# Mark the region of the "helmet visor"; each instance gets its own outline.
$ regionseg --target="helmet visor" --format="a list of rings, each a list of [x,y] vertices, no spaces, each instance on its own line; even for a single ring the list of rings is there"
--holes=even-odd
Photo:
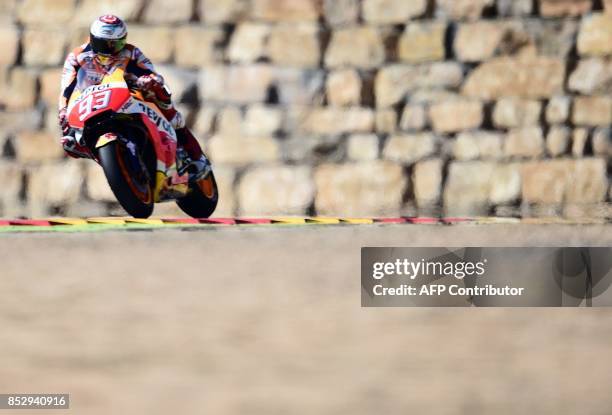
[[[126,38],[117,39],[113,40],[99,38],[94,36],[90,36],[90,44],[94,52],[99,54],[106,55],[114,55],[118,53],[125,47],[126,43]]]

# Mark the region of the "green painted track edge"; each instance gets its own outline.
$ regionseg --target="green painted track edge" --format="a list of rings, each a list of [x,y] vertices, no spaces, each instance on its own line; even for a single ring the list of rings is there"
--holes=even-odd
[[[0,226],[0,235],[4,234],[27,233],[75,233],[98,232],[118,230],[128,231],[133,230],[179,229],[197,229],[244,228],[267,227],[273,226],[278,227],[330,226],[330,224],[313,224],[309,223],[299,224],[282,223],[268,224],[239,224],[235,225],[217,224],[195,224],[175,223],[153,224],[142,224],[136,223],[118,224],[91,223],[82,225],[62,225],[42,226],[18,225]],[[346,224],[336,224],[339,225],[348,225]]]
[[[42,232],[46,233],[55,232],[65,232],[69,233],[80,232],[95,232],[109,230],[120,230],[143,229],[172,228],[178,227],[185,224],[164,224],[160,225],[148,224],[95,224],[78,225],[64,225],[42,226],[31,226],[25,225],[21,226],[0,226],[0,234],[5,233],[21,233]]]

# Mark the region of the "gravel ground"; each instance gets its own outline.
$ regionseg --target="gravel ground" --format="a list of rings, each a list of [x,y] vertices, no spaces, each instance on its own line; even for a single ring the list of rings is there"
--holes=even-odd
[[[609,414],[612,406],[612,309],[361,309],[360,304],[360,246],[455,246],[476,245],[519,246],[612,245],[612,226],[512,225],[409,226],[229,228],[200,231],[114,232],[73,234],[0,234],[0,392],[71,393],[71,410],[65,413],[84,414],[314,414],[405,414],[409,411],[431,414],[514,414],[525,411],[540,414]]]

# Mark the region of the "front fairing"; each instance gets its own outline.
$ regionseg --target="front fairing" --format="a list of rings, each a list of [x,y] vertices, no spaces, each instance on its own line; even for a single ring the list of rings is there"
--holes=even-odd
[[[124,71],[120,69],[116,69],[110,74],[101,78],[99,81],[94,81],[85,70],[79,72],[77,80],[77,86],[71,97],[68,105],[69,123],[72,128],[82,129],[86,121],[105,111],[111,111],[118,112],[121,108],[131,96],[130,91],[124,79]]]

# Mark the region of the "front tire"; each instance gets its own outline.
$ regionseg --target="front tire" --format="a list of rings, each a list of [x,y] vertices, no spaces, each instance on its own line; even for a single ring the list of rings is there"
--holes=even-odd
[[[99,159],[110,187],[118,201],[128,214],[136,218],[148,218],[153,212],[154,207],[153,192],[148,177],[147,173],[138,168],[133,168],[133,158],[128,149],[118,141],[113,141],[99,149]]]
[[[217,206],[219,195],[216,180],[212,170],[206,178],[190,184],[190,191],[185,197],[181,198],[176,201],[177,205],[188,215],[194,218],[208,218],[213,214]]]

